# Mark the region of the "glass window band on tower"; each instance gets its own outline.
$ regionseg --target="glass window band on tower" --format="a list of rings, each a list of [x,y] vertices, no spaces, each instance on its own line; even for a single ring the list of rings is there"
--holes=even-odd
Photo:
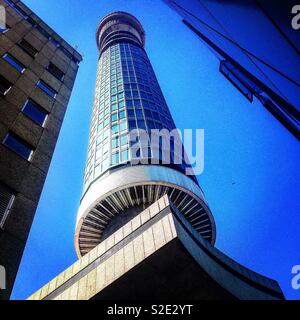
[[[88,188],[91,182],[99,177],[112,167],[127,163],[133,158],[151,159],[156,155],[155,150],[151,150],[150,140],[146,145],[138,140],[134,142],[135,149],[131,149],[129,133],[133,130],[145,130],[150,137],[151,130],[156,129],[160,130],[166,129],[170,132],[176,128],[147,55],[142,46],[131,42],[128,37],[119,39],[116,34],[110,45],[106,45],[104,50],[100,55],[97,78],[94,109],[93,114],[88,159],[85,172],[85,182],[84,191]],[[181,154],[183,164],[174,164],[174,147],[170,151],[171,161],[168,165],[184,172],[186,164]],[[158,151],[158,162],[163,165],[161,145]],[[190,177],[197,182],[194,176]],[[135,152],[138,144],[139,150]]]

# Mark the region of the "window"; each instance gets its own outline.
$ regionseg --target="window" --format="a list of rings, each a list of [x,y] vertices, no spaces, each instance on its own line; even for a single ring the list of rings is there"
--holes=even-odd
[[[29,99],[25,104],[22,111],[24,114],[36,123],[40,125],[40,126],[44,126],[46,120],[49,113],[36,103]]]
[[[3,59],[16,69],[18,71],[22,73],[24,72],[26,68],[25,68],[23,64],[18,61],[17,59],[10,55],[11,54],[6,53],[5,55],[4,53]]]
[[[19,42],[18,46],[23,49],[26,53],[32,57],[35,57],[38,52],[38,50],[33,47],[30,43],[23,39]]]
[[[154,119],[159,120],[159,114],[156,112],[154,110],[152,114]]]
[[[102,149],[101,149],[97,151],[96,154],[96,160],[98,160],[102,158]]]
[[[124,121],[120,123],[120,132],[121,132],[127,129],[127,123],[128,122]]]
[[[118,133],[119,129],[119,125],[115,124],[117,125],[113,125],[111,128],[113,134],[114,134]]]
[[[128,108],[132,108],[133,106],[133,100],[126,100],[126,103]]]
[[[109,130],[108,129],[104,131],[103,136],[103,140],[106,140],[109,136]]]
[[[123,99],[122,101],[121,101],[118,103],[118,107],[121,108],[125,107],[125,103]]]
[[[126,114],[125,111],[121,111],[119,114],[119,118],[122,119],[126,118]]]
[[[99,132],[103,129],[104,125],[102,121],[98,126],[98,132]]]
[[[127,99],[131,99],[132,98],[131,91],[125,91],[126,100]]]
[[[98,118],[100,121],[103,120],[104,115],[103,112],[99,114]]]
[[[137,118],[143,118],[143,114],[142,110],[138,109],[135,110]]]
[[[102,165],[102,170],[105,171],[108,169],[109,165],[109,158],[107,158],[103,160]]]
[[[123,146],[127,145],[128,141],[127,135],[123,135],[122,137],[121,135],[121,146]]]
[[[0,74],[0,94],[2,95],[6,95],[11,88],[12,86],[12,84],[2,76]]]
[[[145,122],[143,120],[139,120],[137,121],[138,127],[138,128],[142,129],[146,129]]]
[[[30,160],[32,156],[33,152],[33,148],[26,142],[22,139],[16,135],[12,133],[8,133],[5,138],[3,142],[3,144],[13,151],[15,152],[22,157],[27,160]]]
[[[135,115],[133,110],[127,110],[128,117],[131,118],[135,118]]]
[[[122,154],[122,162],[130,160],[129,159],[129,154],[128,150],[123,150],[121,156]]]
[[[106,118],[103,123],[103,126],[106,127],[109,123],[109,118]]]
[[[57,79],[61,81],[63,81],[65,75],[63,71],[62,71],[56,66],[52,63],[50,61],[50,63],[47,68],[47,71],[51,74]]]
[[[57,92],[43,81],[41,80],[39,80],[38,84],[37,82],[37,87],[41,89],[43,91],[48,95],[53,98],[55,98],[57,94]]]
[[[104,154],[108,153],[109,149],[109,145],[107,142],[105,145],[104,143],[103,150],[103,155],[106,155]]]
[[[138,91],[132,91],[133,98],[138,98],[139,96]]]
[[[119,147],[119,137],[118,136],[114,138],[113,137],[111,144],[112,142],[112,149]]]
[[[119,153],[114,153],[116,154],[112,154],[112,162],[111,160],[112,165],[116,165],[119,164]]]
[[[137,107],[141,108],[141,101],[139,100],[134,100],[134,104],[136,108]]]
[[[151,111],[146,109],[147,110],[144,110],[146,117],[150,118],[151,120],[152,116]]]
[[[4,185],[0,183],[0,228],[2,228],[3,229],[5,222],[8,216],[14,202],[15,198],[15,194],[11,189]]]
[[[132,130],[136,129],[136,121],[134,120],[129,120],[129,129]]]
[[[113,122],[118,120],[118,115],[119,114],[115,113],[111,115],[111,121]]]

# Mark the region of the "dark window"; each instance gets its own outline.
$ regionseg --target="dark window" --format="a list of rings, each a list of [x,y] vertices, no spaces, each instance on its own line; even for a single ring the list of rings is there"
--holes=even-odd
[[[16,135],[12,133],[8,133],[5,138],[3,142],[3,144],[13,151],[15,152],[22,157],[27,160],[30,160],[33,152],[33,148],[26,142],[22,139]]]
[[[130,120],[128,121],[129,123],[129,130],[133,130],[136,129],[136,121],[134,120]]]
[[[22,111],[23,111],[24,114],[32,120],[41,126],[43,126],[45,122],[48,115],[48,112],[45,110],[43,108],[33,101],[29,99],[25,104]]]
[[[156,120],[159,120],[159,114],[156,112],[151,113],[153,114],[153,118]]]
[[[15,194],[11,189],[4,185],[0,183],[0,228],[3,228],[6,220],[12,207],[13,203],[15,199]]]
[[[121,111],[119,114],[119,119],[123,119],[126,118],[126,114],[125,111]]]
[[[0,94],[2,95],[6,95],[11,88],[12,86],[12,84],[2,76],[0,74]]]
[[[148,129],[150,130],[155,129],[155,123],[154,122],[150,120],[151,121],[147,121]]]
[[[41,89],[43,91],[48,95],[51,97],[55,98],[55,97],[57,93],[56,91],[43,81],[41,80],[39,80],[38,84],[37,82],[37,87]]]
[[[30,43],[23,39],[18,43],[18,46],[23,49],[26,53],[32,57],[35,57],[38,52],[38,50],[33,47]]]
[[[132,110],[128,110],[127,113],[128,113],[128,117],[130,118],[134,118],[135,116],[134,111]]]
[[[147,110],[144,110],[146,117],[150,118],[151,120],[152,116],[151,111],[146,109]]]
[[[135,107],[141,107],[141,101],[139,100],[134,100],[134,103]]]
[[[3,59],[16,69],[18,71],[22,73],[26,69],[24,65],[21,63],[15,58],[11,55],[7,53],[5,55],[4,53]]]
[[[62,71],[56,66],[52,63],[50,62],[49,66],[47,67],[47,71],[53,75],[54,77],[61,81],[63,81],[65,75],[63,71]]]
[[[143,120],[139,120],[137,121],[138,127],[138,128],[142,129],[146,129],[145,122]]]
[[[143,114],[142,110],[138,109],[134,110],[136,111],[136,117],[139,118],[143,118]]]
[[[133,106],[133,100],[127,99],[126,100],[126,104],[128,108],[132,108]]]
[[[138,91],[132,91],[133,98],[138,98],[139,96]]]

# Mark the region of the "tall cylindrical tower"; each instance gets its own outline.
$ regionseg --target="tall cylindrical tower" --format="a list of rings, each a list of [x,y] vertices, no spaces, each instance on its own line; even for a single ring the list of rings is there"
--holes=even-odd
[[[83,195],[78,213],[75,238],[75,245],[78,256],[83,256],[100,243],[105,238],[137,214],[145,207],[167,194],[180,211],[200,234],[211,243],[215,243],[215,224],[211,213],[205,201],[203,193],[195,177],[185,175],[185,168],[189,165],[184,162],[180,164],[176,161],[175,146],[171,147],[170,163],[163,162],[161,156],[163,152],[161,144],[156,151],[151,144],[147,147],[140,140],[138,135],[134,145],[129,137],[132,130],[149,133],[153,129],[166,129],[170,131],[176,128],[144,48],[145,44],[145,33],[141,24],[136,18],[126,12],[114,12],[104,17],[101,21],[96,34],[97,43],[100,53],[88,152],[88,157],[85,171]],[[137,158],[144,159],[139,164]],[[151,161],[157,155],[157,161]],[[141,146],[137,153],[137,145]]]

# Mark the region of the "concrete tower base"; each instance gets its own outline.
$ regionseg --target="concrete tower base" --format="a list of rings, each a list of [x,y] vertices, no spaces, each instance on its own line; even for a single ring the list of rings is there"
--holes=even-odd
[[[164,196],[130,221],[101,243],[94,249],[49,283],[30,297],[29,300],[70,300],[109,299],[117,300],[122,299],[131,300],[164,299],[222,300],[229,299],[275,300],[284,298],[279,286],[276,282],[251,271],[235,262],[216,249],[196,232],[174,205],[170,202],[168,197]]]

